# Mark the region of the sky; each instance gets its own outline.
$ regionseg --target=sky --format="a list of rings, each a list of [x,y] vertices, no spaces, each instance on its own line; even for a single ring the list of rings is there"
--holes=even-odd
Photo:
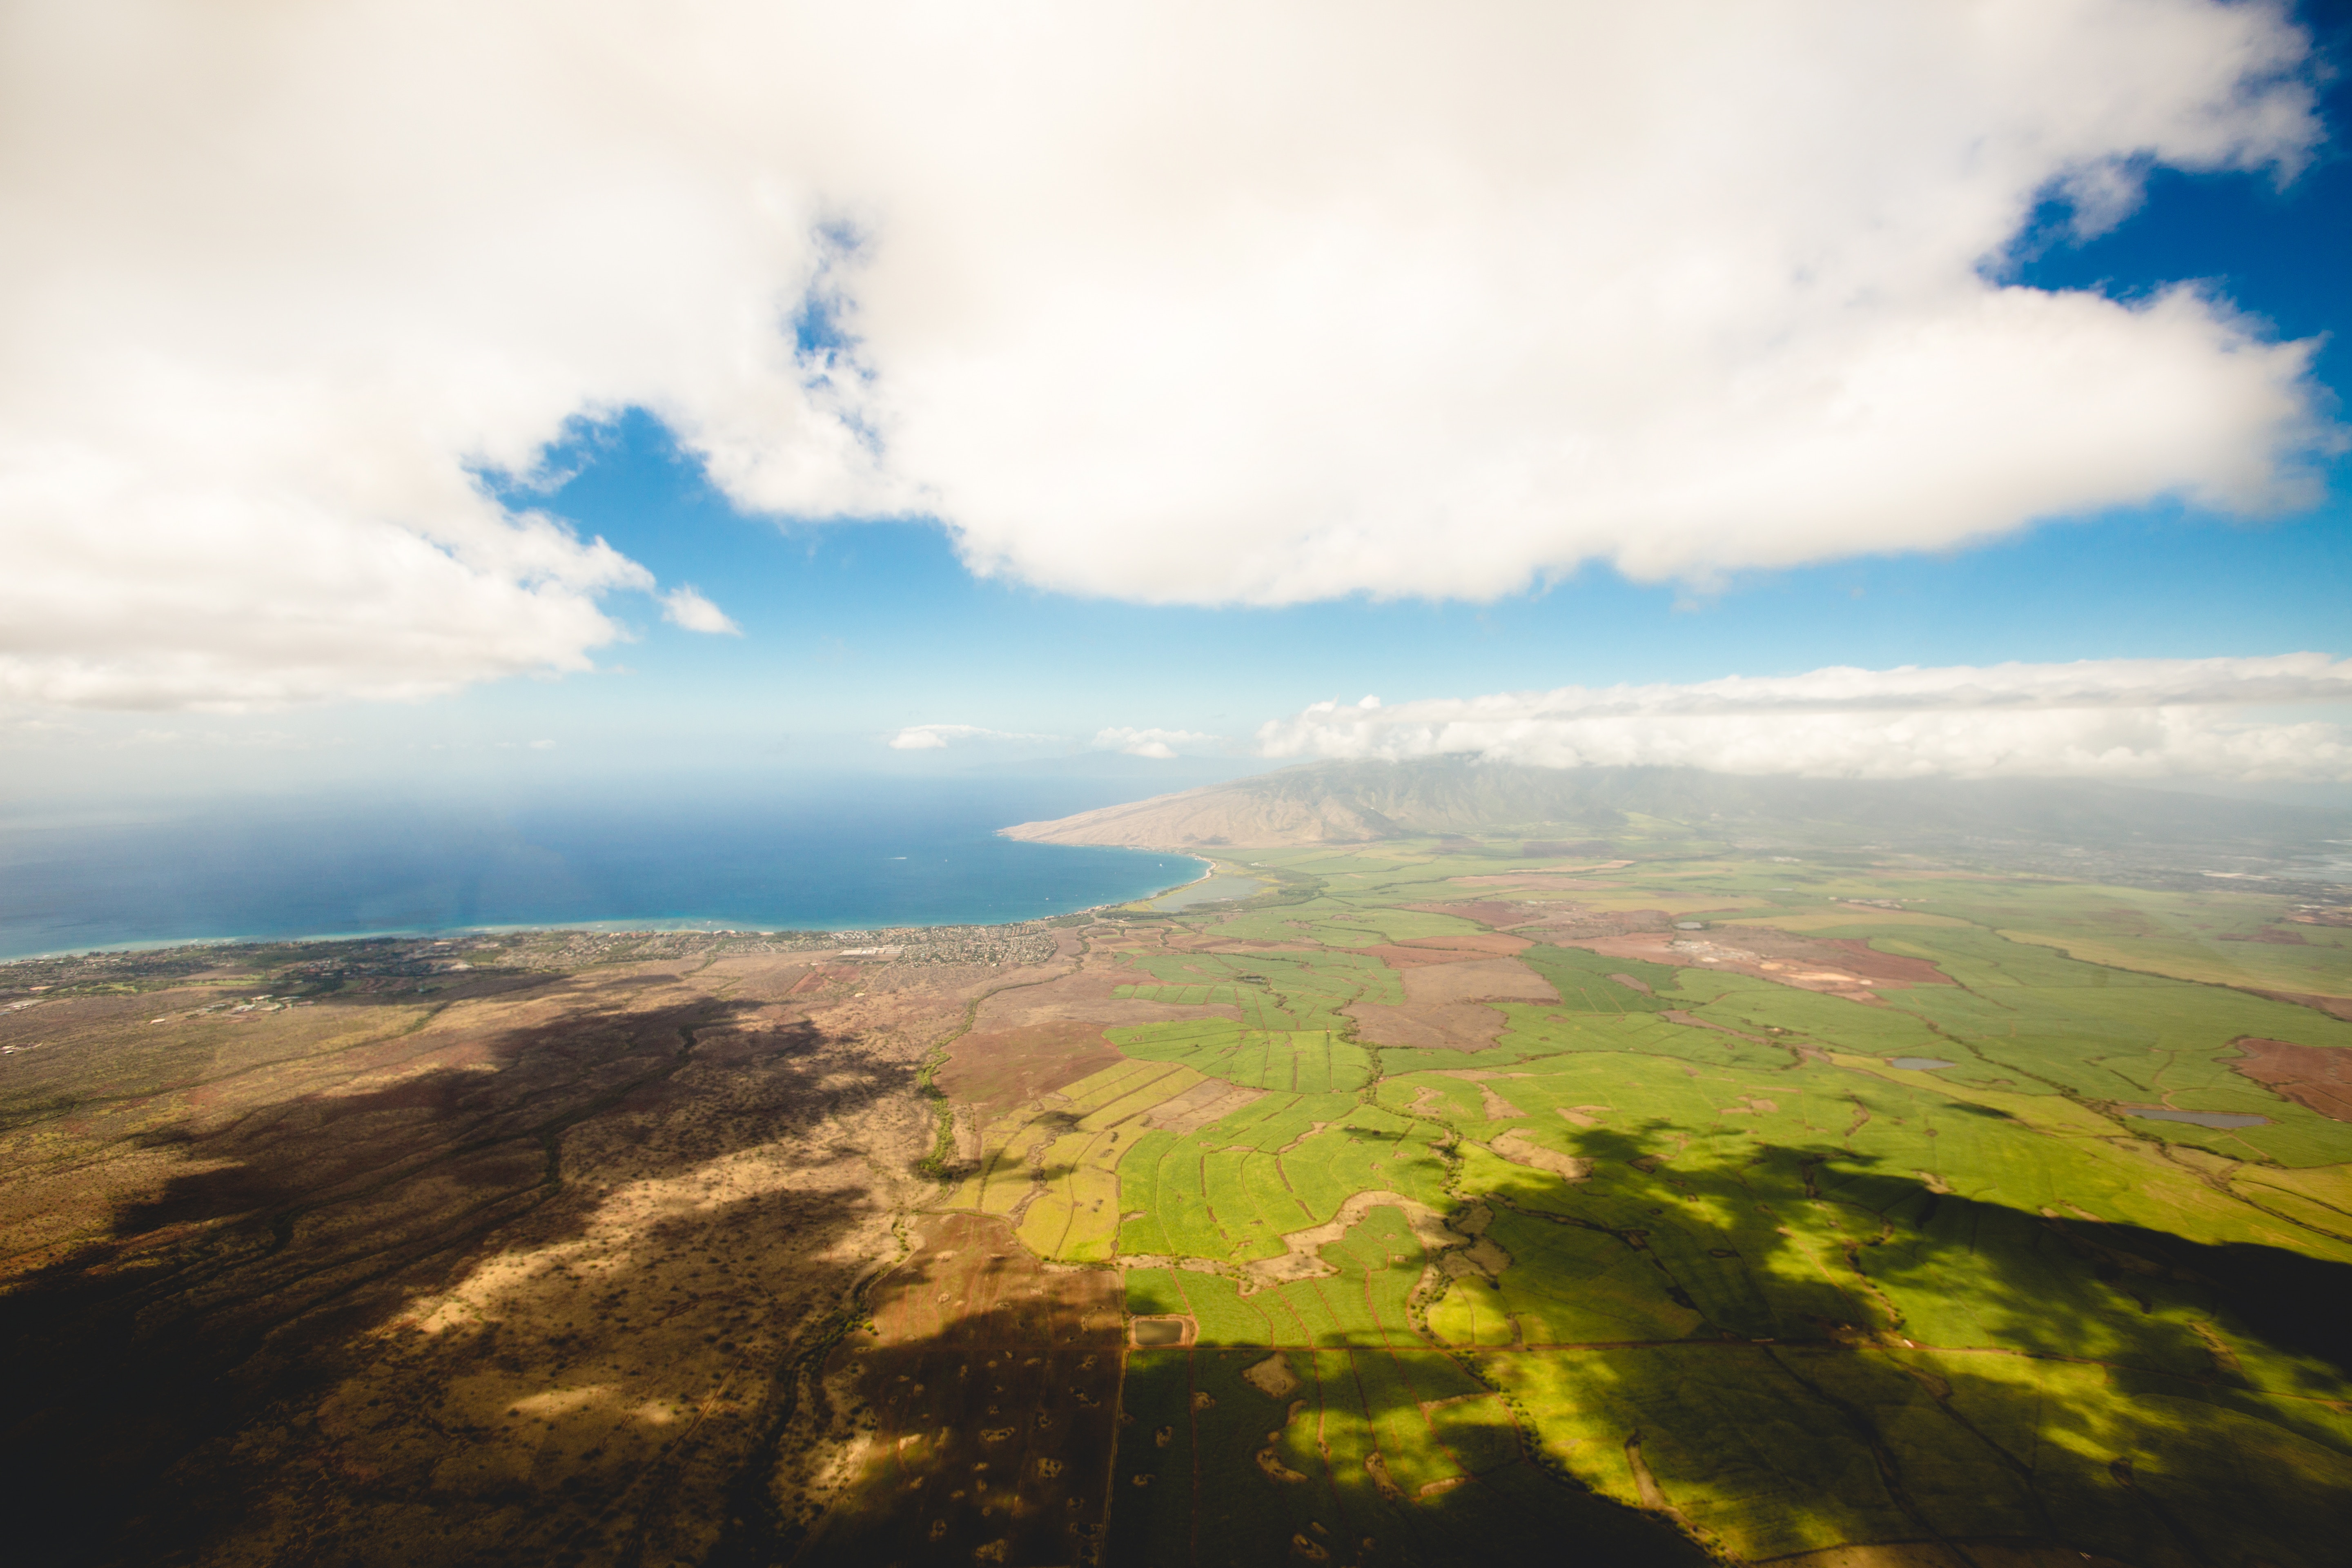
[[[722,774],[1091,770],[1142,793],[1297,760],[1463,751],[1557,767],[1628,762],[1848,776],[2075,776],[2187,785],[2338,787],[2352,777],[2352,8],[2153,0],[1598,5],[961,5],[289,4],[260,7],[72,0],[0,16],[0,808],[383,784],[519,792]]]

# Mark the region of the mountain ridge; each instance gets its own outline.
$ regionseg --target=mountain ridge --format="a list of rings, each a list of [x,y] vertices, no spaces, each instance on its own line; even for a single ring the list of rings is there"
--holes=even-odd
[[[1000,830],[1005,837],[1030,841],[1179,850],[1356,843],[1416,836],[1574,829],[1591,835],[1622,829],[1634,816],[1675,822],[1713,837],[1789,836],[1811,844],[1895,838],[1920,842],[1990,840],[2045,845],[2150,846],[2294,857],[2324,856],[2352,838],[2352,813],[2077,780],[1856,780],[1736,775],[1665,767],[1538,768],[1461,756],[1400,762],[1319,762]]]

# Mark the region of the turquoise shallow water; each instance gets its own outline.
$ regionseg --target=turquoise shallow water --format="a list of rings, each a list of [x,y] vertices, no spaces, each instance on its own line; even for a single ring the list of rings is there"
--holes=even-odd
[[[1138,792],[1066,780],[959,782],[859,779],[754,792],[741,789],[563,799],[491,808],[475,803],[341,800],[246,806],[73,826],[0,826],[0,957],[153,942],[573,924],[838,930],[1025,921],[1147,896],[1198,878],[1204,866],[1186,856],[1021,843],[996,837],[996,827],[1110,804]]]

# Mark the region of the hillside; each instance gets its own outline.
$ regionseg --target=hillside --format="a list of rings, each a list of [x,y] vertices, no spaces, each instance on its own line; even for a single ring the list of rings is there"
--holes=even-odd
[[[2352,834],[2352,815],[2083,781],[1837,780],[1738,776],[1671,768],[1546,769],[1451,757],[1416,762],[1325,762],[1002,830],[1010,837],[1043,842],[1166,848],[1359,843],[1408,836],[1522,832],[1557,837],[1619,832],[1635,816],[1683,826],[1709,837],[1827,847],[1843,844],[2071,846],[2120,853],[2162,848],[2168,859],[2203,854],[2221,861],[2284,861],[2336,856]]]

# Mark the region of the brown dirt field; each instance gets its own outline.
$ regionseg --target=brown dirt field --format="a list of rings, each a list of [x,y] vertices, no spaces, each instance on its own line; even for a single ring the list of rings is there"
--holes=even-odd
[[[940,1089],[952,1100],[974,1103],[992,1112],[999,1112],[1125,1060],[1104,1037],[1097,1025],[1057,1021],[967,1034],[949,1047],[948,1058],[936,1078]]]
[[[1591,1160],[1559,1153],[1515,1131],[1496,1139],[1491,1146],[1496,1154],[1515,1163],[1557,1174],[1570,1181],[1581,1181],[1590,1176],[1592,1167]]]
[[[0,1118],[0,1203],[11,1260],[0,1268],[0,1331],[14,1352],[0,1369],[0,1469],[11,1478],[11,1552],[24,1563],[567,1562],[594,1564],[709,1558],[737,1518],[788,1541],[828,1496],[827,1467],[847,1436],[805,1397],[802,1345],[896,1249],[890,1217],[929,1190],[909,1173],[932,1135],[914,1068],[965,1006],[955,991],[805,1006],[777,1002],[802,966],[745,959],[715,976],[693,958],[470,980],[423,995],[358,986],[278,1012],[193,1014],[224,993],[176,986],[131,997],[62,998],[40,1007],[59,1047],[13,1057]],[[299,984],[255,976],[246,994]]]
[[[1755,952],[1761,959],[1819,964],[1842,969],[1874,983],[1906,984],[1954,984],[1932,961],[1881,952],[1860,938],[1829,939],[1801,936],[1761,926],[1724,925],[1706,934],[1715,940]]]
[[[1357,950],[1379,958],[1393,968],[1404,969],[1433,963],[1466,962],[1482,958],[1516,956],[1532,944],[1528,939],[1495,932],[1444,938],[1413,939],[1396,944]]]
[[[2286,1098],[2335,1121],[2352,1122],[2352,1050],[2308,1047],[2273,1039],[2247,1037],[2231,1042],[2244,1056],[2231,1064],[2232,1069],[2269,1088]]]
[[[761,1001],[783,1001],[812,967],[808,962],[781,963],[768,956],[746,956],[717,958],[700,973],[706,983],[732,982],[729,995]]]
[[[1566,903],[1549,906],[1528,906],[1518,929],[1538,940],[1551,942],[1610,937],[1642,931],[1664,932],[1673,931],[1675,916],[1663,910],[1603,910]]]
[[[1435,963],[1464,961],[1480,955],[1467,951],[1415,949],[1394,945],[1380,945],[1359,950],[1367,956],[1377,958],[1391,968],[1402,970]]]
[[[925,1215],[914,1226],[916,1251],[880,1280],[869,1297],[877,1333],[851,1335],[834,1360],[871,1425],[842,1498],[800,1562],[813,1564],[994,1561],[1011,1563],[1070,1563],[1097,1560],[1113,1447],[1123,1334],[1120,1277],[1115,1270],[1055,1268],[1036,1262],[997,1216],[957,1214]]]
[[[1154,1001],[1115,996],[1118,986],[1155,983],[1150,975],[1136,968],[1116,969],[1097,959],[1075,973],[1044,984],[1001,990],[982,1004],[975,1023],[975,1032],[995,1032],[1034,1024],[1080,1022],[1101,1026],[1219,1017],[1240,1021],[1240,1010],[1227,1005],[1184,1006]]]
[[[1263,1096],[1267,1091],[1215,1079],[1208,1079],[1151,1110],[1143,1119],[1143,1126],[1181,1134],[1192,1132],[1243,1109]]]
[[[1360,1037],[1379,1046],[1437,1049],[1480,1050],[1493,1045],[1507,1020],[1497,1009],[1471,1003],[1431,1004],[1410,1003],[1396,1006],[1360,1002],[1345,1009],[1346,1015],[1358,1022]]]
[[[1282,1352],[1278,1352],[1244,1369],[1243,1377],[1268,1397],[1277,1401],[1286,1400],[1303,1385]]]
[[[836,986],[853,986],[862,982],[870,972],[859,964],[833,963],[806,967],[801,976],[788,986],[787,994],[796,997],[816,994]]]
[[[1554,987],[1523,963],[1511,957],[1486,957],[1442,964],[1423,965],[1402,971],[1402,985],[1408,1004],[1433,1005],[1495,1000],[1517,1000],[1557,1003],[1559,999]]]
[[[1516,926],[1535,917],[1538,909],[1526,904],[1488,900],[1471,900],[1456,901],[1415,903],[1399,906],[1420,911],[1451,915],[1492,927]]]
[[[1546,933],[1555,944],[1582,948],[1601,955],[1740,973],[1806,990],[1865,1003],[1879,1003],[1870,988],[1920,984],[1953,984],[1929,963],[1855,949],[1851,940],[1833,942],[1769,932],[1762,942],[1750,941],[1758,927],[1720,928],[1705,932],[1639,931],[1601,937]],[[1936,976],[1931,982],[1915,978],[1922,972]],[[1759,947],[1782,955],[1769,957]]]
[[[2251,994],[2271,999],[2310,1007],[2346,1021],[2352,1021],[2352,998],[2254,989],[2247,987]]]

